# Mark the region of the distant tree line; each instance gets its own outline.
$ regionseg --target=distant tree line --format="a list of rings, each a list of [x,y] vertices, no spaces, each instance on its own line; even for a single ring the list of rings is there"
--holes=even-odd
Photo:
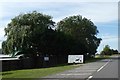
[[[102,50],[100,54],[103,55],[108,55],[119,54],[118,50],[110,49],[110,46],[109,45],[105,45],[104,49],[103,47],[103,52]]]
[[[93,22],[86,18],[84,18],[80,15],[73,16],[67,17],[56,23],[53,21],[51,16],[36,12],[37,11],[33,11],[33,12],[25,14],[21,14],[13,18],[10,23],[9,23],[5,29],[5,35],[7,38],[7,40],[3,41],[2,44],[2,49],[5,55],[6,54],[13,54],[17,51],[21,51],[25,54],[31,54],[34,56],[38,55],[36,54],[47,55],[51,55],[49,54],[55,55],[59,55],[78,54],[82,54],[87,55],[89,52],[89,55],[95,55],[97,49],[100,43],[101,39],[102,38],[97,38],[96,36],[98,33],[97,27],[95,26]]]

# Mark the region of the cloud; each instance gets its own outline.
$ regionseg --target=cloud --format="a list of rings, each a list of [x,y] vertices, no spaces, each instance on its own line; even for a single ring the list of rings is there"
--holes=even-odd
[[[119,3],[115,2],[117,3],[107,2],[90,2],[92,3],[86,2],[78,2],[80,3],[76,2],[36,2],[38,3],[34,2],[35,3],[29,2],[30,3],[24,2],[20,2],[22,3],[16,2],[9,2],[11,3],[6,3],[2,4],[3,12],[2,10],[3,18],[3,19],[7,17],[8,19],[8,17],[12,17],[18,15],[18,14],[35,10],[51,15],[55,18],[61,18],[61,16],[67,17],[65,16],[75,15],[79,14],[90,19],[95,22],[107,22],[111,21],[116,20],[118,16],[117,15],[118,8],[117,5]],[[22,6],[17,6],[20,4]]]
[[[0,27],[0,41],[2,36],[3,38],[4,33],[5,35],[4,28],[2,27]]]
[[[102,0],[104,1],[98,0],[69,0],[69,2],[118,2],[120,0],[113,0],[115,1],[111,0]],[[66,2],[68,1],[62,0],[24,0],[25,3],[26,2]],[[1,0],[1,2],[23,2],[24,1],[19,0],[9,0],[11,1],[7,0]]]
[[[102,51],[105,46],[105,45],[109,45],[111,49],[117,49],[118,51],[118,36],[117,35],[105,34],[101,36],[102,40],[99,47],[97,51],[100,53]]]
[[[2,27],[0,27],[0,47],[1,49],[1,45],[3,41],[4,40],[5,40],[4,34],[5,36],[4,28]]]
[[[101,23],[105,22],[109,22],[112,21],[117,20],[118,16],[117,15],[118,11],[117,7],[118,9],[117,4],[118,3],[113,3],[107,2],[109,3],[105,2],[100,2],[102,3],[98,2],[100,3],[94,2],[90,3],[79,3],[74,5],[77,7],[75,7],[71,10],[69,12],[71,15],[76,14],[80,14],[85,17],[87,17],[87,18],[92,20],[92,21],[96,23],[97,22],[103,22]]]

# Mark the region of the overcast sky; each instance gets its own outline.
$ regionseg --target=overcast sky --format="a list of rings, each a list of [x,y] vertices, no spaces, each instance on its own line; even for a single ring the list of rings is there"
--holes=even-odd
[[[8,0],[3,0],[5,1],[0,1],[0,36],[0,47],[1,49],[1,44],[4,39],[5,41],[4,34],[4,29],[8,23],[9,23],[11,19],[18,15],[22,13],[25,14],[23,13],[31,12],[35,10],[42,13],[47,14],[53,17],[53,21],[57,22],[66,17],[74,15],[81,15],[86,18],[91,19],[91,20],[97,27],[99,31],[99,34],[96,36],[102,38],[102,41],[98,49],[98,52],[100,52],[103,48],[106,45],[110,45],[110,47],[114,49],[118,49],[118,0],[106,0],[102,1],[98,0],[70,0],[69,2],[67,1],[62,0],[60,1],[48,0],[50,1],[44,0],[45,1],[35,0],[30,1],[28,0],[24,0],[24,2],[19,0],[17,2],[14,0],[12,0],[8,2]]]

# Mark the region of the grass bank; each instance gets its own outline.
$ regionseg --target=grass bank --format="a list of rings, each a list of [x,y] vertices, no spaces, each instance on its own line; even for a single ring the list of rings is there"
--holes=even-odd
[[[95,56],[95,58],[91,58],[85,61],[85,63],[94,62],[99,60],[106,59],[107,59],[111,57],[106,55],[102,56],[98,55],[99,56]]]
[[[8,71],[0,73],[1,75],[2,73],[2,77],[3,79],[1,80],[6,80],[3,78],[39,78],[52,74],[58,73],[63,71],[72,69],[77,67],[79,66],[69,65],[59,65],[61,66],[47,68],[33,69],[20,70]],[[33,79],[28,79],[31,80],[35,80]]]

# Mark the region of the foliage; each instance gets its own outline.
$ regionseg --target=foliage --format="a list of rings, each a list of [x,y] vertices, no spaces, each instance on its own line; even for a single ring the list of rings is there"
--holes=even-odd
[[[119,54],[118,50],[111,49],[112,54]]]
[[[85,49],[82,51],[85,53],[95,54],[96,52],[96,50],[100,43],[101,39],[96,37],[96,36],[98,32],[97,28],[92,21],[91,21],[86,18],[82,18],[82,16],[78,15],[77,16],[73,16],[67,17],[59,22],[58,23],[57,30],[60,31],[64,32],[64,33],[73,37],[73,39],[77,41],[77,45],[79,46],[75,47],[79,49],[81,48]],[[81,49],[80,52],[78,49],[78,53],[81,53]]]
[[[110,46],[109,45],[105,45],[104,49],[103,50],[103,51],[108,52],[109,52],[110,48]]]
[[[36,11],[31,12],[33,13],[21,14],[12,19],[11,21],[5,29],[5,36],[7,36],[7,40],[5,41],[3,41],[2,46],[3,52],[6,54],[13,54],[17,51],[21,51],[25,54],[32,54],[32,56],[36,56],[36,54],[47,55],[58,55],[77,54],[83,54],[88,56],[87,53],[89,53],[90,55],[94,55],[96,52],[96,50],[100,43],[101,39],[96,37],[96,36],[98,32],[97,28],[92,21],[88,20],[87,18],[83,18],[80,15],[67,17],[59,22],[58,22],[56,27],[54,26],[55,22],[52,21],[52,17],[51,16],[36,12]],[[54,27],[54,31],[53,29]]]
[[[116,50],[110,49],[110,46],[109,45],[105,45],[104,49],[103,47],[103,52],[102,50],[100,54],[103,55],[107,55],[118,54],[119,53],[118,50]]]
[[[37,44],[38,43],[34,43],[36,40],[39,41],[36,39],[40,37],[41,39],[41,35],[43,35],[46,29],[51,29],[49,28],[54,27],[54,23],[51,19],[52,17],[50,16],[39,13],[38,13],[35,11],[31,12],[33,13],[23,14],[22,14],[12,19],[11,21],[5,29],[5,34],[6,32],[5,36],[7,36],[7,40],[2,43],[3,50],[5,54],[10,54],[16,51],[20,50],[24,51],[26,50],[30,50],[34,52],[36,48]]]

